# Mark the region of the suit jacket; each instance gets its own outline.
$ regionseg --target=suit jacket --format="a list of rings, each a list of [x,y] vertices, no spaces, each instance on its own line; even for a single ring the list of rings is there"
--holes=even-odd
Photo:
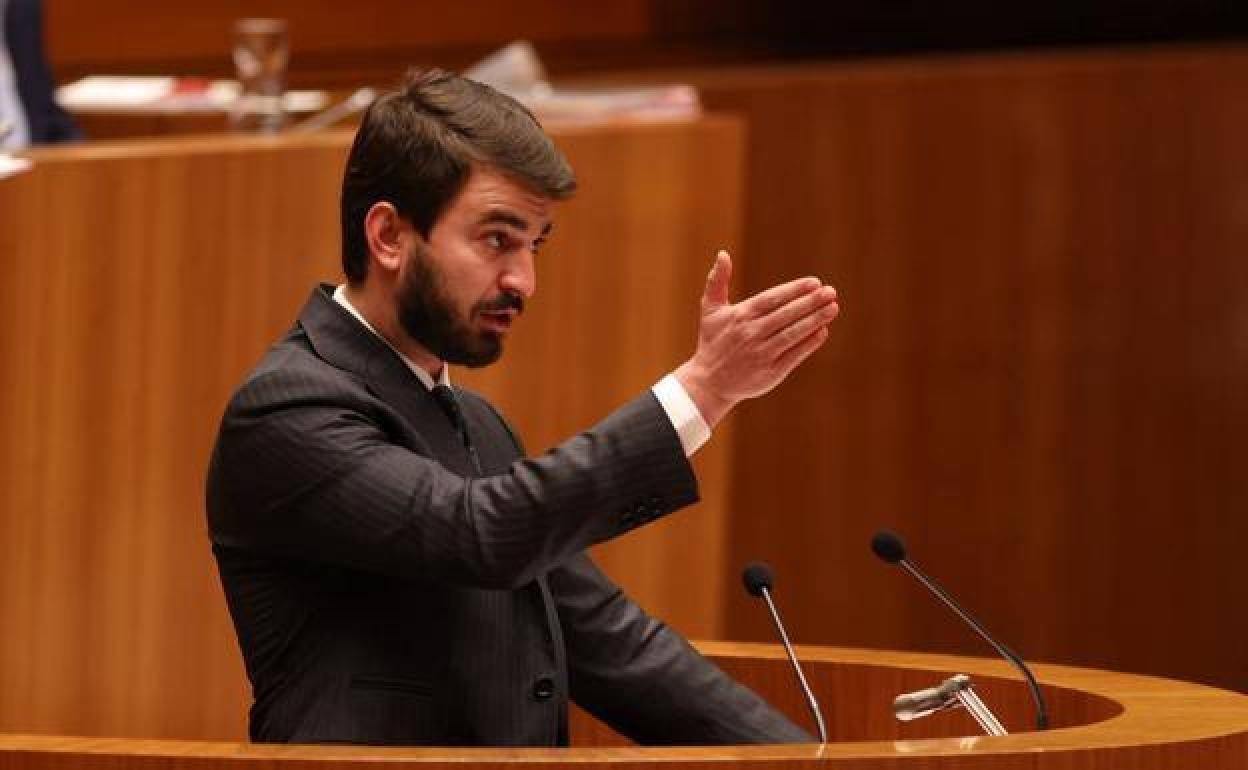
[[[569,697],[632,739],[648,744],[809,741],[809,736],[695,652],[681,636],[643,612],[594,566],[583,550],[697,500],[696,483],[673,426],[651,393],[640,396],[591,429],[536,459],[526,459],[507,425],[485,400],[461,390],[462,409],[484,473],[478,478],[455,426],[399,357],[320,288],[314,291],[294,328],[269,351],[227,406],[208,474],[207,503],[210,538],[254,693],[252,740],[421,745],[566,745]]]
[[[7,0],[3,22],[5,42],[12,60],[19,98],[30,130],[30,140],[32,144],[60,142],[83,138],[81,132],[68,113],[56,103],[54,96],[54,83],[44,51],[43,38],[42,9],[39,0]]]

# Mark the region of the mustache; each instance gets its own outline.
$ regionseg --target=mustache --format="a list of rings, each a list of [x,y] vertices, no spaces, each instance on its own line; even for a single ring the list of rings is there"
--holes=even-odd
[[[487,301],[480,303],[477,308],[478,313],[488,313],[505,311],[514,309],[519,314],[524,313],[525,302],[524,298],[518,294],[510,292],[504,292],[496,297]]]

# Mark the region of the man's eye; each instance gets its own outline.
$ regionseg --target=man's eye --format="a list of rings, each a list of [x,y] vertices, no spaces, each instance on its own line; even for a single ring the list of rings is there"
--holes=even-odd
[[[508,239],[503,233],[492,233],[486,236],[487,243],[494,251],[504,251],[508,245]]]

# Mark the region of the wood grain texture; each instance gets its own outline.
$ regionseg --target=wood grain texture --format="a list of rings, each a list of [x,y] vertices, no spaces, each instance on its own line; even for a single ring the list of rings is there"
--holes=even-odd
[[[350,5],[290,0],[190,0],[176,5],[136,0],[121,6],[96,0],[44,0],[53,70],[66,80],[90,73],[231,74],[229,51],[232,23],[242,17],[270,16],[288,19],[292,35],[291,80],[303,87],[351,87],[394,83],[407,67],[415,65],[462,68],[515,39],[534,41],[549,71],[557,75],[678,66],[714,67],[752,62],[962,50],[1083,45],[1243,39],[1248,32],[1248,10],[1228,0],[1146,0],[1090,4],[1076,0],[1058,0],[1005,10],[986,0],[951,0],[941,3],[882,4],[871,0],[813,3],[802,0],[613,0],[596,4],[566,0],[460,0],[452,4],[417,0],[358,0]]]
[[[335,3],[311,3],[288,0],[193,2],[175,7],[150,0],[137,0],[121,8],[104,3],[45,0],[48,54],[61,77],[75,77],[90,72],[131,73],[232,74],[233,23],[240,18],[262,17],[287,19],[292,55],[289,69],[297,82],[306,71],[332,78],[339,73],[391,82],[412,64],[463,66],[472,60],[441,62],[436,54],[449,54],[456,59],[480,55],[513,40],[528,39],[538,45],[634,43],[646,37],[650,29],[650,0],[620,0],[605,4],[586,4],[570,0],[513,3],[502,0],[466,0],[455,3],[407,2],[400,0],[361,0],[347,10]]]
[[[0,252],[8,257],[9,278],[0,289],[0,425],[0,653],[0,730],[142,737],[240,738],[245,733],[246,683],[208,547],[203,516],[203,476],[221,410],[231,391],[269,343],[290,325],[315,281],[335,281],[338,268],[337,198],[348,133],[300,139],[213,138],[93,145],[35,152],[36,170],[0,184]],[[541,258],[541,290],[514,335],[505,364],[457,379],[487,394],[512,419],[535,453],[590,425],[680,363],[693,343],[700,285],[714,247],[733,244],[739,233],[743,132],[731,118],[696,123],[570,129],[556,136],[581,174],[583,194],[558,212],[558,233]],[[703,578],[724,570],[727,435],[697,460],[705,503],[601,552],[601,561],[638,600],[692,635],[718,635],[720,584]],[[673,583],[690,586],[678,595],[664,589]]]
[[[925,686],[952,672],[968,672],[1006,725],[1029,719],[1029,705],[1024,687],[1001,661],[835,648],[803,648],[815,690],[839,704],[831,710],[829,724],[837,742],[825,745],[651,748],[590,746],[570,749],[371,748],[344,746],[300,746],[21,735],[0,735],[0,765],[13,770],[147,768],[306,768],[398,766],[427,767],[553,768],[575,766],[694,768],[839,767],[927,770],[965,768],[1016,768],[1030,770],[1070,770],[1093,767],[1130,767],[1139,770],[1198,767],[1218,770],[1242,767],[1248,752],[1248,696],[1169,680],[1058,666],[1042,666],[1037,672],[1054,703],[1064,728],[1045,732],[1020,732],[1000,738],[981,737],[965,713],[951,712],[920,722],[901,724],[892,719],[887,701],[898,688]],[[787,662],[778,647],[709,643],[701,646],[712,658],[787,708],[799,707]]]
[[[1248,142],[1248,51],[1232,48],[986,56],[694,73],[709,107],[743,113],[750,125],[745,276],[752,291],[803,272],[818,274],[841,289],[844,309],[829,345],[779,390],[736,414],[731,567],[762,556],[776,563],[791,632],[809,642],[979,652],[982,644],[907,578],[876,563],[867,546],[874,529],[891,526],[908,538],[914,557],[1026,657],[1171,675],[1248,691],[1248,662],[1241,642],[1248,634],[1248,583],[1241,578],[1240,545],[1248,536],[1248,399]],[[737,591],[729,594],[728,638],[770,639],[765,612]]]

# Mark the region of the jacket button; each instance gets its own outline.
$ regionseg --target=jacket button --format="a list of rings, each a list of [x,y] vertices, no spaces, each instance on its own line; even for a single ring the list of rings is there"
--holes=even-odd
[[[533,697],[539,701],[544,701],[548,700],[554,695],[555,689],[554,682],[549,678],[541,678],[534,683],[533,690]]]

